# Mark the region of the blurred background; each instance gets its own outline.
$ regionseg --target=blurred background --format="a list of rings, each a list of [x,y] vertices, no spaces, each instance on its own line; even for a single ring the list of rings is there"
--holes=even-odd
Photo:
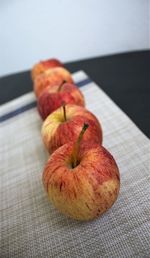
[[[52,57],[58,58],[64,62],[79,60],[91,57],[94,57],[137,50],[150,49],[150,0],[144,0],[79,0],[74,1],[66,0],[57,0],[53,1],[49,0],[10,0],[0,0],[0,76],[25,70],[30,69],[35,62]]]

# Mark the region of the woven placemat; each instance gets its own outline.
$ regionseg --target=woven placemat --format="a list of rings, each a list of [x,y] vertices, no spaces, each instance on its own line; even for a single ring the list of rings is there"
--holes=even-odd
[[[47,160],[48,156],[43,144],[40,133],[42,122],[36,108],[35,98],[33,92],[25,95],[0,107],[1,114],[0,143],[0,192],[0,257],[86,257],[106,257],[110,258],[115,257],[150,257],[150,170],[149,166],[150,154],[150,147],[149,140],[136,126],[98,86],[88,78],[84,72],[80,71],[72,75],[85,96],[87,108],[94,113],[101,122],[104,133],[104,139],[103,144],[112,154],[116,160],[120,170],[121,178],[121,188],[119,198],[112,208],[96,220],[88,222],[79,222],[66,217],[54,208],[49,201],[43,187],[41,179],[43,168]]]

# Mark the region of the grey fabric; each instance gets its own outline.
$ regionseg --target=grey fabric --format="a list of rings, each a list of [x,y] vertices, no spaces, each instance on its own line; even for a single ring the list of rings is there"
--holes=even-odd
[[[90,257],[140,257],[150,257],[150,168],[149,164],[150,156],[150,147],[149,140],[117,106],[103,91],[98,88],[94,82],[91,82],[81,88],[86,100],[87,108],[95,114],[101,122],[104,133],[104,139],[103,144],[112,154],[116,160],[120,170],[121,178],[121,188],[118,200],[111,209],[96,220],[88,222],[79,222],[66,217],[54,208],[49,201],[43,187],[41,179],[43,168],[48,156],[41,139],[40,131],[42,122],[35,107],[2,123],[1,122],[0,135],[0,235],[1,239],[0,244],[0,257]],[[35,100],[34,94],[30,93],[6,104],[1,107],[1,114],[5,114],[25,104]],[[88,77],[84,72],[77,72],[74,76],[75,81],[79,81]]]

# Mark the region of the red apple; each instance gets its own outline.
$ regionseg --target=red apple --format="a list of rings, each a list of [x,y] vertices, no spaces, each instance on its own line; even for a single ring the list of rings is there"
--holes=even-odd
[[[70,82],[68,83],[73,83],[73,80],[71,75],[69,71],[64,68],[60,67],[56,67],[56,68],[46,70],[45,72],[35,78],[34,83],[33,85],[36,96],[39,97],[42,92],[46,87],[51,86],[59,85],[63,83],[63,81]]]
[[[50,153],[54,152],[55,150],[66,143],[71,142],[75,142],[79,133],[81,130],[84,122],[88,123],[89,124],[89,128],[87,132],[83,137],[83,141],[88,141],[89,139],[91,143],[94,142],[100,144],[102,143],[102,129],[100,124],[96,117],[93,114],[83,107],[75,105],[69,104],[62,106],[48,116],[45,120],[42,127],[42,135],[43,141],[45,145],[49,152]]]
[[[45,71],[51,68],[58,67],[63,67],[64,65],[57,59],[51,58],[53,59],[44,60],[46,61],[41,61],[33,66],[31,73],[32,80],[33,80],[39,75]]]
[[[70,104],[74,104],[82,106],[84,106],[84,97],[80,90],[79,89],[75,84],[63,82],[61,85],[56,85],[48,87],[44,90],[43,91],[39,97],[37,103],[38,109],[41,116],[44,119],[50,114],[62,105],[62,103]]]
[[[81,220],[90,220],[96,218],[110,208],[116,200],[118,196],[120,185],[120,179],[118,167],[112,155],[103,147],[92,142],[82,142],[82,136],[86,128],[85,124],[75,145],[71,142],[64,145],[55,151],[50,157],[43,172],[43,182],[49,198],[55,207],[68,216],[74,219]],[[90,125],[88,129],[85,133],[85,135],[89,133]]]

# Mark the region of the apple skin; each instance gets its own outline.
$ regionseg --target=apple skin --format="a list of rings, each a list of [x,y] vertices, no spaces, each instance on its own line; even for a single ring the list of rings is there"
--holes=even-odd
[[[46,71],[35,78],[33,85],[34,91],[36,96],[39,97],[42,92],[46,87],[50,86],[59,85],[63,83],[63,81],[70,82],[68,83],[73,83],[73,80],[71,75],[69,71],[62,67],[54,67],[56,68],[46,70]]]
[[[64,67],[64,66],[58,59],[52,58],[47,60],[41,61],[33,66],[31,73],[32,80],[35,80],[36,77],[41,74],[45,71],[51,68],[58,67]]]
[[[43,120],[50,114],[58,108],[62,106],[62,103],[71,104],[75,104],[81,106],[85,106],[84,97],[82,93],[76,85],[71,83],[64,83],[61,87],[61,88],[59,91],[60,86],[58,85],[56,85],[48,87],[42,92],[37,101],[37,104],[38,110]]]
[[[73,149],[73,143],[68,143],[64,145],[55,151],[50,157],[44,169],[43,174],[43,180],[44,186],[49,198],[52,203],[59,211],[68,216],[74,219],[79,220],[85,221],[94,219],[98,217],[112,206],[117,199],[120,187],[120,177],[118,168],[116,163],[114,159],[110,153],[103,147],[97,144],[91,144],[91,142],[85,143],[80,145],[80,147],[78,155],[79,165],[74,168],[71,167],[71,157]]]
[[[45,120],[42,126],[42,130],[41,132],[43,141],[46,147],[50,154],[54,152],[56,149],[65,144],[69,142],[75,142],[81,130],[84,123],[88,123],[89,127],[87,131],[83,136],[83,141],[87,141],[94,142],[100,144],[102,144],[102,129],[100,124],[96,117],[89,111],[83,107],[71,104],[67,104],[66,107],[66,111],[67,121],[64,121],[64,117],[63,108],[61,107],[59,108],[48,116]]]

